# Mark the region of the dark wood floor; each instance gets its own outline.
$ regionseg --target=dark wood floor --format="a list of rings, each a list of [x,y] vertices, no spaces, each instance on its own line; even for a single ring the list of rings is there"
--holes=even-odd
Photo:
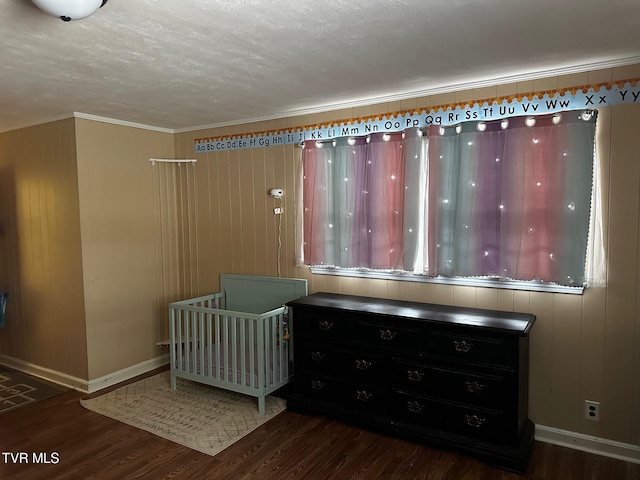
[[[466,456],[375,434],[328,419],[285,412],[216,456],[211,457],[84,409],[79,403],[80,393],[68,392],[0,415],[0,479],[32,480],[45,479],[234,479],[311,479],[315,480],[340,479],[521,480],[640,480],[640,466],[573,450],[536,442],[527,474],[521,475],[502,471]],[[18,454],[26,451],[29,463],[12,463],[8,453]],[[33,464],[33,453],[43,454],[55,463]]]

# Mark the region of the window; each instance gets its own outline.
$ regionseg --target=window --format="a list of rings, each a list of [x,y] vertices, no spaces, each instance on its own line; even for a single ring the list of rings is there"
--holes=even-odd
[[[306,142],[303,149],[303,263],[313,266],[414,275],[429,278],[485,278],[549,283],[579,288],[587,282],[585,274],[594,178],[594,146],[596,115],[593,111],[571,111],[533,117],[517,117],[491,122],[468,122],[451,126],[431,126],[426,130],[410,129],[397,133],[376,133],[367,137],[339,138],[331,142]]]

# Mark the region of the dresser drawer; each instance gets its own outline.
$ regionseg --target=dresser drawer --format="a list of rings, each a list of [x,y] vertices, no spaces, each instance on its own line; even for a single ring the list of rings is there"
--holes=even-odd
[[[325,400],[372,412],[384,412],[386,407],[385,392],[381,386],[369,383],[358,383],[340,378],[322,375],[315,375],[308,373],[301,376],[296,375],[295,386],[296,391],[305,395],[310,398]]]
[[[414,424],[425,425],[488,441],[505,440],[511,440],[507,426],[508,422],[504,414],[487,409],[475,408],[457,404],[438,401],[400,391],[394,391],[391,402],[392,406],[392,415],[400,420]]]
[[[394,359],[392,363],[392,378],[394,387],[416,393],[498,410],[503,410],[505,405],[505,380],[504,376],[478,374],[461,370],[421,365]]]
[[[355,321],[350,317],[329,315],[323,316],[311,314],[307,314],[303,311],[298,314],[297,310],[294,314],[292,323],[295,335],[301,334],[318,338],[351,339],[357,337]]]
[[[297,340],[296,345],[297,352],[296,357],[297,369],[330,372],[344,376],[348,376],[355,379],[369,378],[378,380],[382,374],[383,364],[383,357],[377,355],[334,348],[322,344],[310,343],[303,340]]]
[[[423,353],[441,355],[453,359],[479,363],[484,363],[503,366],[512,366],[513,356],[509,356],[509,347],[506,341],[498,338],[476,337],[444,333],[439,333],[425,332],[423,335]]]
[[[413,329],[394,326],[377,324],[365,322],[360,322],[359,327],[362,342],[377,347],[382,347],[400,349],[414,352],[420,350],[420,331],[417,329]]]

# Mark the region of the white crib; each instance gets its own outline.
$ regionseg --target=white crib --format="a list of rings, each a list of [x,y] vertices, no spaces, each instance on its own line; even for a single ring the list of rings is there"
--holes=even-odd
[[[307,295],[307,281],[302,279],[221,274],[221,292],[196,298],[170,303],[169,308],[170,332],[170,360],[171,388],[176,390],[176,381],[178,377],[257,397],[260,416],[265,414],[265,397],[288,383],[292,374],[292,354],[288,339],[288,329],[285,302]]]

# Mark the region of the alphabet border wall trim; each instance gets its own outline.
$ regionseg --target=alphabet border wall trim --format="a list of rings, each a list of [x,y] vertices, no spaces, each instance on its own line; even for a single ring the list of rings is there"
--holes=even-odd
[[[442,125],[449,125],[472,120],[494,120],[512,116],[546,114],[567,110],[586,109],[632,103],[640,103],[640,77],[634,79],[535,92],[448,104],[340,120],[317,124],[274,130],[242,133],[233,135],[199,138],[195,140],[195,154],[300,143],[309,140],[325,140],[339,137],[364,135],[376,132],[392,132],[414,127],[425,127],[433,124]]]

